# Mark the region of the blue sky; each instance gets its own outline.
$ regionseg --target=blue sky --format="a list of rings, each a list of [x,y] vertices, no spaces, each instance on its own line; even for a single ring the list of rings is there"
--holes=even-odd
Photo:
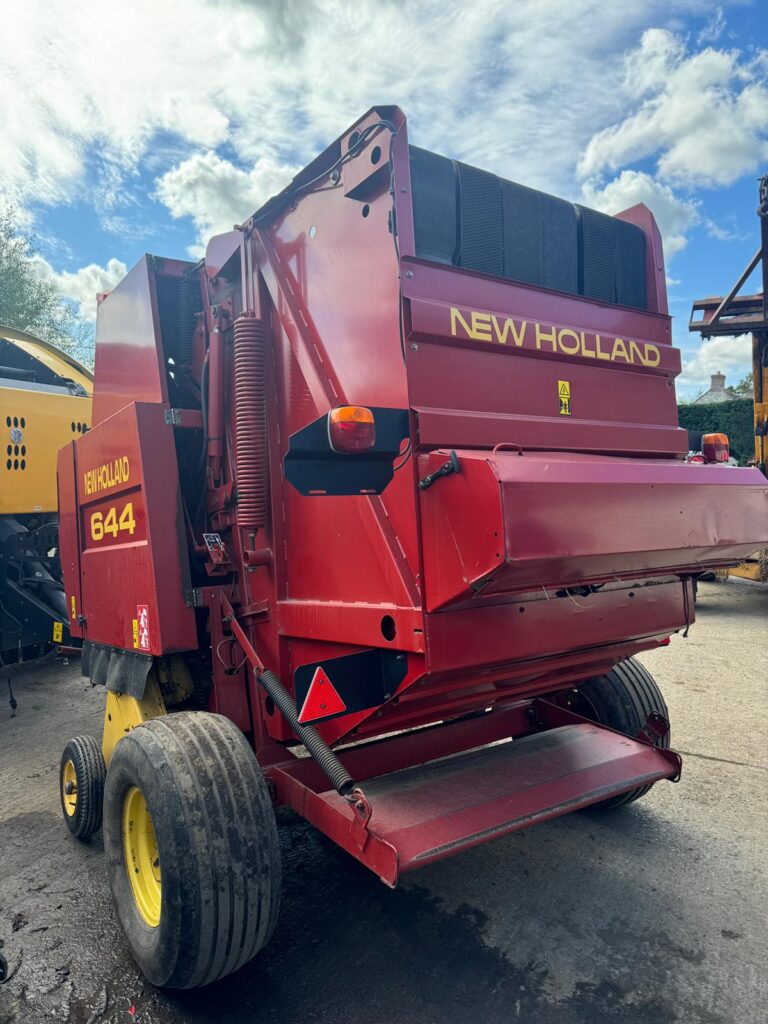
[[[768,17],[764,0],[716,3],[699,0],[645,0],[609,5],[600,0],[477,0],[472,5],[445,0],[293,0],[135,0],[130,6],[66,0],[5,0],[6,45],[0,71],[0,128],[4,157],[0,165],[0,203],[12,203],[36,234],[43,258],[40,268],[93,318],[95,293],[109,287],[146,251],[172,256],[198,255],[207,237],[243,219],[373,103],[397,103],[409,114],[411,141],[539,188],[613,212],[644,200],[654,211],[664,234],[671,310],[685,365],[677,393],[687,398],[705,387],[710,373],[722,368],[733,384],[749,370],[749,339],[719,339],[704,344],[686,331],[692,299],[726,291],[757,248],[756,176],[768,170]]]

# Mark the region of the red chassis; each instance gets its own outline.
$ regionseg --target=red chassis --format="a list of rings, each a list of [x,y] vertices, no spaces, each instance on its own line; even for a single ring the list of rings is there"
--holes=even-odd
[[[681,357],[672,345],[660,237],[649,210],[638,206],[617,218],[641,248],[642,302],[631,306],[578,289],[567,292],[424,254],[405,118],[388,106],[370,111],[257,214],[235,231],[213,239],[200,265],[146,256],[99,306],[93,429],[60,453],[61,540],[73,634],[83,638],[92,677],[137,698],[152,667],[177,657],[208,674],[207,708],[228,717],[249,737],[276,801],[292,807],[393,886],[399,873],[502,834],[680,773],[680,757],[655,745],[667,725],[651,715],[640,736],[629,738],[583,717],[570,699],[581,681],[602,676],[628,657],[661,644],[694,619],[692,580],[702,571],[740,560],[766,541],[768,490],[756,471],[685,465],[686,434],[678,428],[674,384]],[[281,681],[299,716],[306,715],[357,785],[345,800],[314,758],[294,755],[301,735],[261,682],[265,667]],[[328,413],[351,404],[373,411],[377,445],[368,453],[341,455],[328,448]],[[462,222],[466,255],[472,226]]]

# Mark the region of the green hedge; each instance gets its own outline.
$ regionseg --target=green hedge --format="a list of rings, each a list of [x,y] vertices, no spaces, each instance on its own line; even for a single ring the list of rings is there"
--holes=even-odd
[[[741,465],[745,465],[749,459],[754,457],[754,430],[753,405],[751,399],[738,399],[711,404],[684,404],[679,406],[679,424],[685,429],[704,433],[719,432],[727,434],[729,438],[731,455],[737,459]]]

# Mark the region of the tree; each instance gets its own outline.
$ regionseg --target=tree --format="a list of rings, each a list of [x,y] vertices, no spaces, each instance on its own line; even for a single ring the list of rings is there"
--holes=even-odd
[[[737,396],[752,398],[753,394],[753,372],[751,371],[736,385],[732,389]]]
[[[73,306],[64,301],[55,284],[43,276],[37,257],[38,253],[33,240],[20,226],[14,210],[8,207],[0,212],[0,324],[28,332],[52,343],[87,363],[92,362],[91,330]]]

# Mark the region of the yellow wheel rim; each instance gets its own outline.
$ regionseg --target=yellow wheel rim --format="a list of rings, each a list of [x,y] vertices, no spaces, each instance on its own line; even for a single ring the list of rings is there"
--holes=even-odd
[[[162,888],[159,856],[153,824],[144,795],[137,787],[130,787],[123,803],[122,830],[125,864],[136,906],[144,922],[150,927],[157,927],[160,921]]]
[[[77,804],[77,778],[75,766],[72,760],[67,760],[64,766],[62,778],[62,803],[66,814],[70,817],[74,816]]]

